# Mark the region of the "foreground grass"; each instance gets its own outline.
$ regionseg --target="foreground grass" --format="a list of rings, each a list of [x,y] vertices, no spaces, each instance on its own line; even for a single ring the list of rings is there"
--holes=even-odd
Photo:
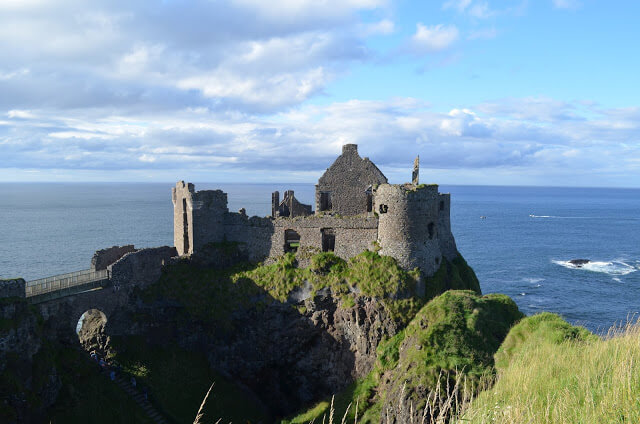
[[[460,423],[615,423],[636,423],[640,421],[640,325],[635,325],[611,331],[607,337],[601,339],[580,328],[569,325],[556,315],[546,313],[527,318],[513,328],[496,357],[498,379],[494,387],[480,394],[461,419]]]

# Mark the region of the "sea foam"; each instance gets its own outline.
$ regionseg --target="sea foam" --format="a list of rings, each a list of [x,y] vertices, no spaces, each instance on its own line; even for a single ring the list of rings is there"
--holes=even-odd
[[[621,261],[591,261],[585,264],[579,265],[572,264],[570,261],[554,260],[552,262],[565,268],[583,270],[594,272],[603,273],[610,275],[626,275],[638,271],[638,268]]]

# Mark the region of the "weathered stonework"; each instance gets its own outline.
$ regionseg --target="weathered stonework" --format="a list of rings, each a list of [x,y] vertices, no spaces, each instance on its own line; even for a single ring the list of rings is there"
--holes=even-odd
[[[116,262],[108,267],[111,282],[114,286],[127,285],[134,285],[142,287],[158,280],[162,271],[162,266],[166,263],[173,257],[177,256],[177,250],[173,247],[164,246],[162,247],[141,249],[135,252],[128,253]]]
[[[279,201],[279,191],[272,193],[272,218],[281,217],[287,217],[291,218],[303,216],[308,216],[313,213],[311,205],[304,205],[295,198],[293,189],[285,192],[282,202]]]
[[[91,270],[95,271],[107,269],[108,266],[114,263],[124,256],[125,254],[136,251],[134,245],[126,245],[124,246],[115,246],[108,248],[96,251],[92,258],[91,263]]]
[[[26,283],[24,279],[20,278],[16,278],[18,279],[0,280],[0,298],[15,297],[25,298],[25,287]]]
[[[368,208],[368,188],[388,182],[383,173],[367,158],[361,158],[358,153],[356,144],[345,144],[342,153],[320,178],[316,187],[316,211],[323,211],[335,213],[345,216],[356,215],[366,213]]]
[[[289,251],[330,251],[347,260],[367,249],[381,248],[380,253],[396,258],[400,265],[408,269],[419,267],[425,275],[432,275],[439,267],[443,257],[452,261],[458,254],[450,226],[450,195],[438,193],[438,185],[418,185],[418,162],[414,163],[413,184],[397,185],[387,184],[387,179],[372,162],[359,156],[356,145],[344,145],[342,153],[320,179],[316,187],[317,207],[315,214],[297,201],[291,192],[286,192],[282,202],[277,191],[272,194],[272,217],[249,217],[243,213],[233,213],[228,211],[226,194],[221,191],[195,191],[193,184],[180,181],[172,191],[174,210],[174,238],[177,251],[180,255],[190,255],[201,250],[209,243],[237,242],[243,254],[251,261],[255,262],[279,256]]]

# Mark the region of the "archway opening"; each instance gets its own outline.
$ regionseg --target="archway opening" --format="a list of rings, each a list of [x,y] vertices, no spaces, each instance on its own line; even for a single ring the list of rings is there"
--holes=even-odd
[[[105,327],[107,323],[107,317],[103,312],[97,309],[89,309],[82,314],[79,319],[76,326],[76,332],[80,343],[85,350],[89,352],[98,352],[103,355],[106,353],[109,341],[108,337],[105,333]]]

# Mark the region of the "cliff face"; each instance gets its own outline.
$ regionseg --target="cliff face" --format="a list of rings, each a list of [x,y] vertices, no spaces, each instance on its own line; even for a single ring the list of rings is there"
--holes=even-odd
[[[184,263],[172,266],[158,283],[141,295],[145,301],[172,304],[164,313],[142,318],[136,325],[150,324],[146,335],[153,335],[151,326],[164,329],[148,339],[152,343],[167,343],[170,333],[177,344],[187,349],[206,352],[211,367],[246,389],[261,401],[274,416],[286,416],[313,402],[341,391],[354,381],[368,376],[376,362],[378,345],[384,340],[394,337],[430,298],[451,288],[479,289],[473,273],[465,264],[444,262],[441,272],[433,279],[422,280],[420,273],[403,271],[392,258],[379,256],[373,252],[366,252],[347,263],[329,253],[311,257],[309,268],[296,268],[294,257],[283,257],[273,265],[223,270],[200,268]],[[225,418],[224,411],[217,411],[217,418]],[[461,276],[474,276],[464,280]]]
[[[139,381],[154,393],[154,400],[177,421],[191,420],[207,388],[194,387],[188,400],[175,402],[175,408],[165,405],[186,392],[187,377],[177,386],[175,380],[185,361],[206,364],[191,368],[193,376],[202,371],[204,384],[228,382],[223,390],[244,401],[208,404],[209,418],[238,422],[250,402],[257,422],[272,422],[274,418],[289,415],[312,403],[342,391],[349,385],[370,375],[379,357],[379,347],[383,341],[395,338],[430,299],[449,289],[479,289],[475,276],[461,258],[443,262],[439,272],[427,279],[418,270],[406,271],[392,259],[367,250],[347,262],[330,253],[299,257],[287,254],[269,265],[233,264],[242,258],[230,248],[226,259],[212,268],[204,262],[177,261],[166,268],[159,280],[133,292],[131,301],[119,307],[117,321],[129,323],[128,332],[105,335],[114,327],[104,324],[105,318],[114,322],[116,316],[106,317],[93,309],[86,315],[77,346],[62,346],[45,332],[49,325],[23,300],[3,303],[0,352],[2,379],[2,399],[8,407],[0,406],[2,422],[26,422],[53,417],[53,422],[67,416],[62,411],[80,411],[79,404],[91,418],[91,396],[83,396],[81,384],[92,384],[101,389],[94,397],[108,402],[114,395],[79,352],[81,346],[106,352],[123,365],[125,372],[140,372]],[[161,350],[167,353],[161,358],[148,358]],[[126,416],[132,408],[125,408],[116,416]],[[79,371],[79,365],[85,362],[89,365]],[[308,263],[308,267],[297,266],[299,262]]]
[[[62,385],[55,365],[51,359],[51,349],[43,336],[43,327],[40,316],[21,298],[2,298],[0,304],[0,421],[4,423],[37,422],[44,419],[47,408],[54,404]]]

